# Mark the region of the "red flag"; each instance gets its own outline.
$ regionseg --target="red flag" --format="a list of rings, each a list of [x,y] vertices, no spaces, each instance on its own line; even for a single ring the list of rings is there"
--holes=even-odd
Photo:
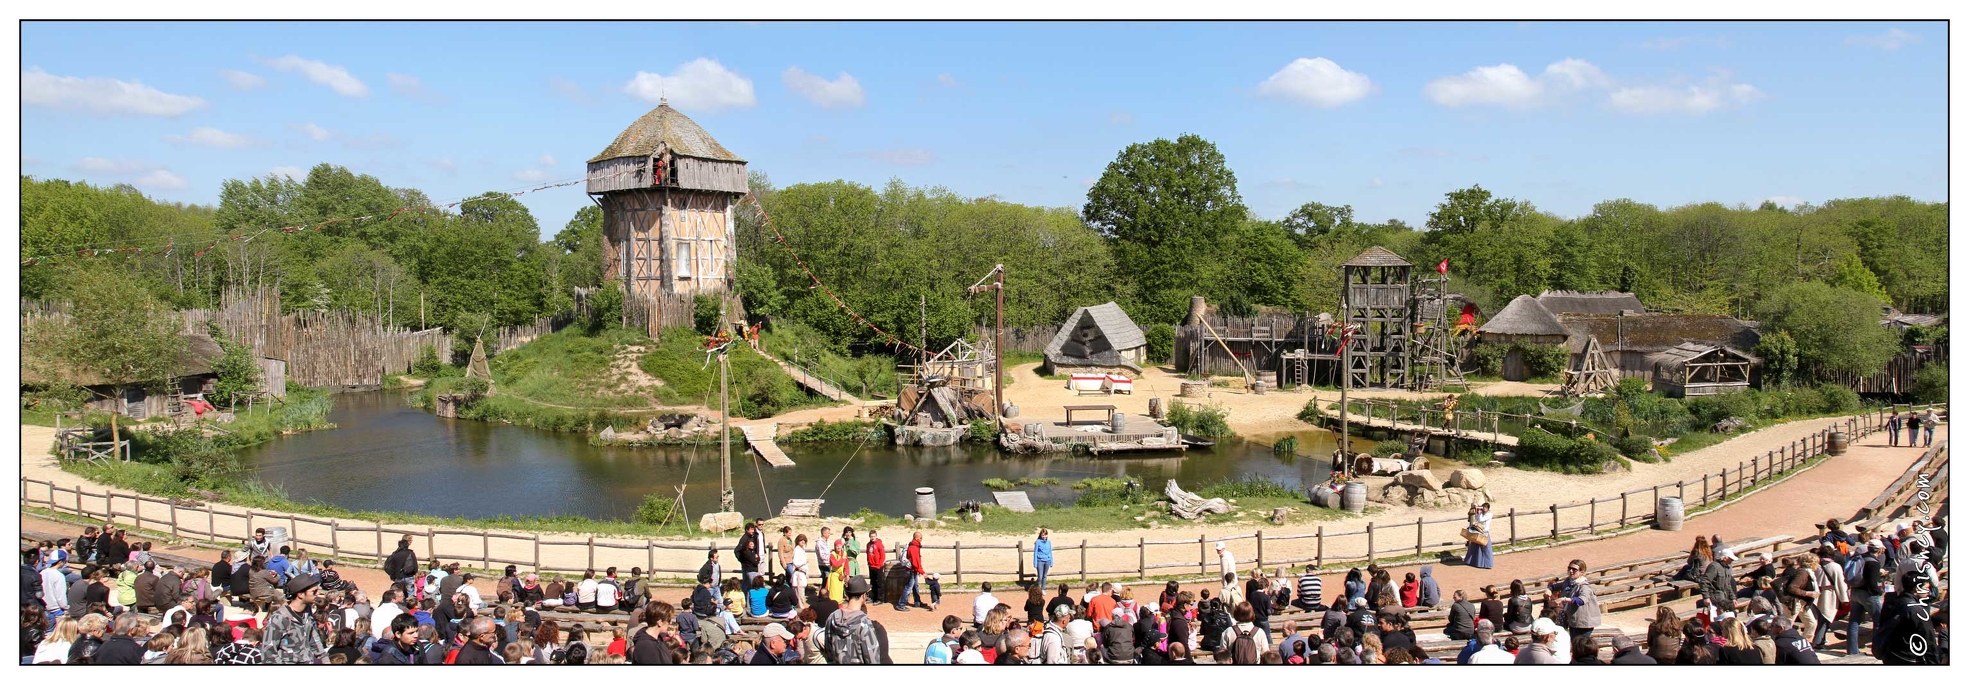
[[[1436,268],[1439,274],[1447,274],[1448,268],[1448,263],[1447,259],[1443,259]]]

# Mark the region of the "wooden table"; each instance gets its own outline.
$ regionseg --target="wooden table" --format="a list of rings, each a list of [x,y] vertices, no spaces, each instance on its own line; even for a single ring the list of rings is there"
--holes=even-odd
[[[1078,411],[1098,411],[1103,413],[1102,423],[1106,423],[1117,409],[1116,405],[1071,405],[1063,407],[1066,413],[1066,425],[1072,425],[1075,423],[1073,419],[1074,413]]]

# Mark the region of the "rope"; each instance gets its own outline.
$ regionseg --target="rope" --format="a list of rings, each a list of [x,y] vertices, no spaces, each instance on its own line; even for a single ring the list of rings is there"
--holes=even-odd
[[[874,435],[874,431],[871,430],[865,433],[862,441],[851,455],[849,459],[845,460],[842,466],[834,476],[816,499],[823,499],[832,486],[845,471],[848,465],[852,463],[859,454],[867,445],[870,438]]]
[[[817,277],[782,234],[777,230],[763,206],[755,196],[748,194],[744,199],[758,211],[762,224],[770,230],[781,246],[785,248],[797,264],[810,279],[816,288],[826,295],[854,321],[869,329],[899,347],[919,353],[927,357],[931,354],[927,350],[907,342],[887,332],[866,319],[847,304]]]

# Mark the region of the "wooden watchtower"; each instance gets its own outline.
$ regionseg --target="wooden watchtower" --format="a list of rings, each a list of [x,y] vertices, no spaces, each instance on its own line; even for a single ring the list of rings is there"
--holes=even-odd
[[[624,326],[643,327],[653,337],[665,326],[690,325],[694,298],[699,295],[725,296],[733,290],[733,265],[737,259],[734,220],[736,204],[749,191],[746,162],[721,145],[699,125],[663,101],[617,136],[611,144],[587,163],[587,191],[604,211],[603,273],[606,280],[614,281],[624,294]]]
[[[1383,247],[1374,245],[1344,264],[1341,298],[1342,323],[1357,328],[1343,353],[1352,387],[1406,387],[1408,380],[1411,316],[1411,263]]]

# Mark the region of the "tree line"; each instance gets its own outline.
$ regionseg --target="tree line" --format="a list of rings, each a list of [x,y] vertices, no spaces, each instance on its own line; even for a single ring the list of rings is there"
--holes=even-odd
[[[1427,268],[1447,259],[1455,289],[1493,313],[1517,295],[1555,289],[1632,291],[1652,310],[1724,314],[1763,320],[1790,338],[1793,373],[1822,378],[1876,372],[1900,342],[1874,325],[1880,304],[1918,313],[1946,311],[1948,205],[1895,197],[1843,199],[1791,208],[1704,203],[1662,208],[1623,198],[1601,202],[1584,216],[1565,218],[1477,185],[1448,192],[1420,226],[1356,221],[1352,206],[1311,200],[1276,221],[1259,217],[1244,204],[1229,162],[1211,141],[1186,135],[1129,145],[1110,162],[1078,209],[1030,206],[891,181],[880,189],[841,180],[776,187],[764,173],[753,173],[752,200],[737,209],[738,256],[734,276],[749,313],[803,321],[841,347],[883,340],[845,313],[829,291],[875,326],[913,344],[922,336],[933,350],[991,321],[995,301],[965,291],[997,263],[1007,266],[1006,323],[1015,327],[1056,325],[1076,307],[1117,300],[1142,327],[1181,321],[1192,295],[1201,295],[1233,315],[1271,307],[1300,313],[1338,310],[1341,262],[1380,244]],[[155,203],[129,188],[22,177],[22,250],[27,255],[58,254],[93,245],[151,244],[142,253],[50,262],[22,270],[24,297],[61,299],[78,269],[123,269],[158,299],[180,308],[213,306],[229,288],[275,287],[286,309],[351,309],[404,325],[439,326],[466,334],[572,309],[572,289],[601,284],[601,210],[584,206],[546,241],[534,216],[510,197],[491,192],[442,211],[422,192],[322,163],[300,180],[275,176],[224,182],[216,208]],[[270,226],[308,225],[358,214],[386,217],[246,242],[221,238]],[[808,270],[829,288],[813,287]]]

